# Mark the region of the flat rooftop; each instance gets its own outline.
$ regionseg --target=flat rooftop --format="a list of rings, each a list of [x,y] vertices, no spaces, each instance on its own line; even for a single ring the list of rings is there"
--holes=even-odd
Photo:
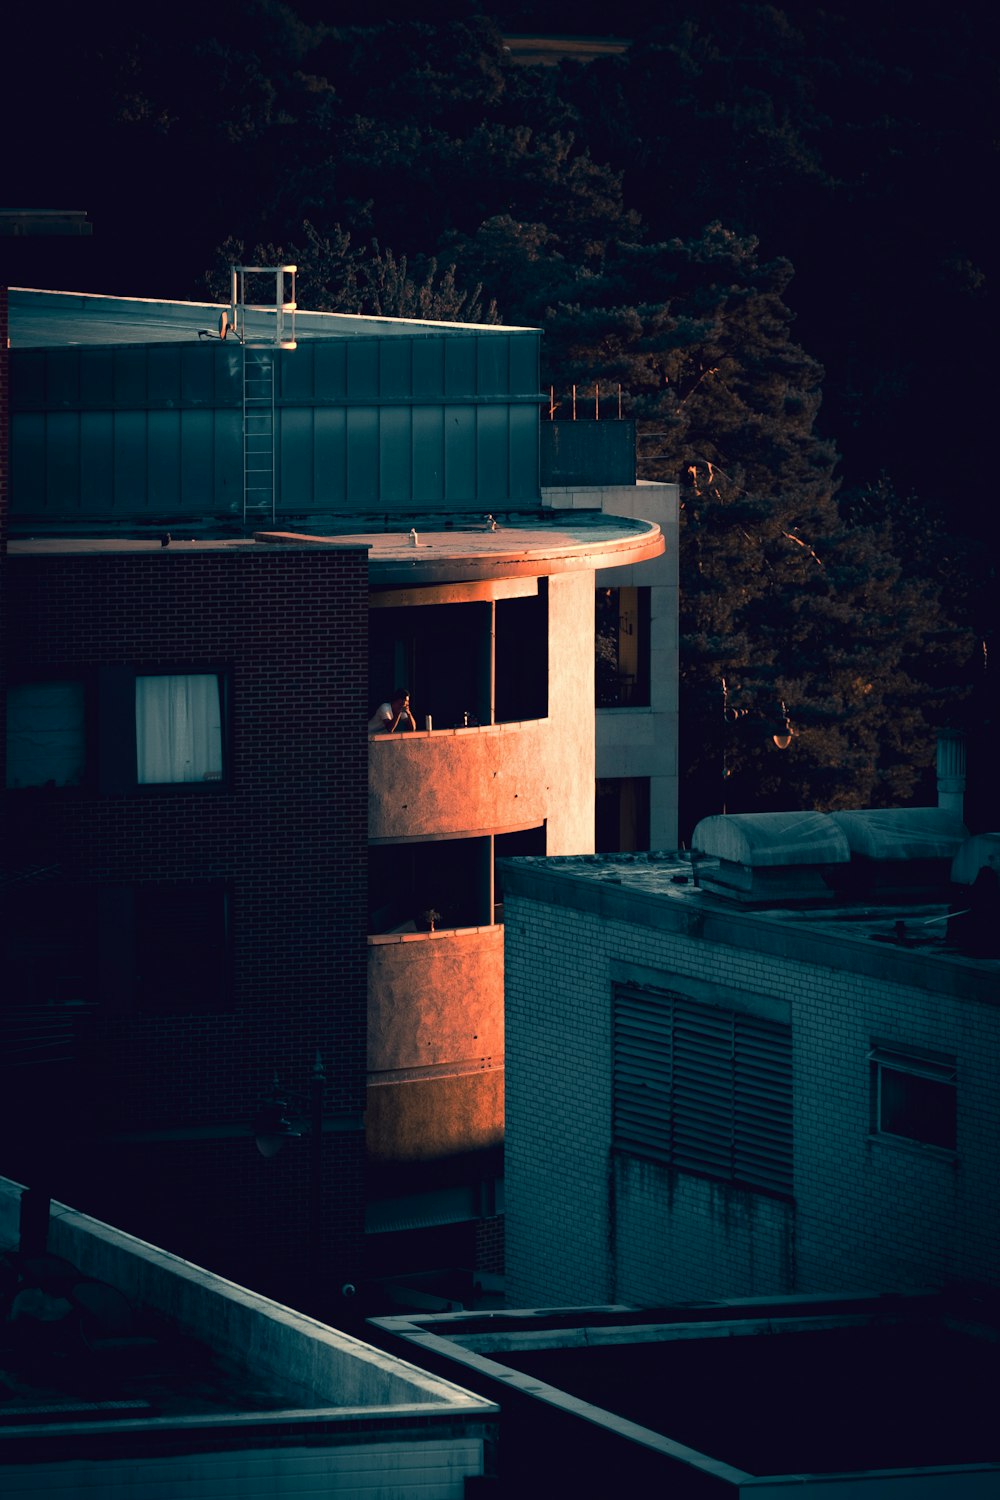
[[[593,912],[633,923],[696,933],[700,938],[772,952],[788,959],[872,974],[921,989],[957,994],[1000,1005],[1000,959],[970,956],[949,940],[949,918],[954,904],[946,899],[880,902],[830,899],[829,903],[780,903],[746,908],[700,886],[702,875],[718,865],[718,860],[671,851],[653,851],[649,853],[520,858],[500,861],[504,893]]]
[[[52,1203],[46,1253],[17,1250],[21,1187],[0,1176],[0,1464],[51,1463],[63,1457],[103,1457],[111,1434],[116,1455],[146,1453],[158,1444],[186,1452],[335,1441],[347,1444],[371,1440],[362,1434],[412,1433],[416,1427],[448,1429],[471,1422],[470,1432],[496,1415],[496,1406],[399,1358],[226,1280],[62,1204]]]
[[[188,537],[172,531],[165,547],[163,530],[139,537],[126,535],[17,537],[9,542],[10,556],[25,556],[162,554],[165,563],[196,551],[259,551],[263,548],[364,548],[368,552],[371,583],[388,588],[417,584],[528,578],[584,569],[623,566],[661,555],[665,543],[659,526],[652,522],[605,515],[596,511],[562,511],[496,517],[496,530],[459,516],[455,525],[445,527],[440,518],[427,518],[414,514],[407,530],[353,530],[361,518],[343,517],[344,530],[310,533],[279,531],[256,532],[253,537]]]
[[[184,302],[25,288],[9,289],[9,335],[12,348],[55,348],[187,341],[205,336],[218,339],[219,318],[228,303]],[[508,325],[482,324],[354,315],[297,310],[295,316],[295,340],[340,338],[485,333],[499,336],[537,331]],[[272,339],[275,311],[248,307],[246,321],[248,342]],[[260,291],[273,296],[273,278],[261,277]]]
[[[164,1317],[133,1306],[116,1288],[87,1276],[66,1258],[54,1255],[20,1257],[12,1244],[0,1250],[0,1282],[9,1292],[4,1299],[5,1322],[0,1330],[0,1435],[16,1427],[52,1423],[64,1425],[143,1418],[171,1418],[276,1411],[300,1405],[301,1395],[290,1382],[250,1375],[199,1338],[184,1334]]]
[[[449,1314],[374,1319],[372,1325],[425,1352],[451,1357],[456,1378],[485,1380],[500,1391],[505,1386],[628,1439],[739,1485],[750,1477],[826,1474],[998,1463],[995,1395],[1000,1368],[1000,1339],[992,1305],[958,1293],[905,1298],[893,1296],[764,1298],[657,1309],[594,1308],[521,1310],[476,1316]]]

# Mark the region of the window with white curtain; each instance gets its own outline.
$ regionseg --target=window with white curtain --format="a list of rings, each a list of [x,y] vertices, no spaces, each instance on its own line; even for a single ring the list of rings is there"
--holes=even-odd
[[[223,772],[221,683],[218,674],[137,675],[135,679],[135,708],[137,783],[154,784],[220,781]]]

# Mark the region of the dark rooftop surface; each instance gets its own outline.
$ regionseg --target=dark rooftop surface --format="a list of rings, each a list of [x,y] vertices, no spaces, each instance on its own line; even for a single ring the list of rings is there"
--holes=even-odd
[[[768,1333],[587,1349],[505,1353],[503,1361],[575,1396],[754,1475],[919,1467],[998,1460],[1000,1451],[995,1399],[1000,1388],[1000,1346],[946,1327],[879,1326]]]
[[[516,1388],[594,1421],[602,1414],[629,1423],[750,1476],[791,1475],[997,1463],[1000,1459],[1000,1428],[996,1420],[996,1398],[1000,1385],[1000,1335],[993,1296],[955,1291],[914,1296],[806,1296],[646,1308],[523,1309],[484,1315],[445,1315],[375,1320],[375,1325],[454,1360],[459,1379],[478,1379],[482,1389]],[[592,1414],[557,1399],[558,1394],[596,1409]]]
[[[298,1404],[293,1392],[261,1388],[250,1375],[225,1363],[215,1351],[143,1309],[134,1308],[116,1288],[83,1275],[69,1262],[55,1255],[27,1257],[10,1250],[0,1253],[0,1432],[41,1423],[69,1424],[134,1418],[200,1416],[284,1410]]]

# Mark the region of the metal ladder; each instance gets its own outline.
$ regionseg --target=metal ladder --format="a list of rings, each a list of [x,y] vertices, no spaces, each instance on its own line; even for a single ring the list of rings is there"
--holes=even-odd
[[[274,349],[243,345],[243,516],[245,525],[260,522],[273,525],[275,515],[275,443],[274,439],[275,391]]]
[[[243,525],[274,524],[276,505],[276,456],[275,395],[277,351],[296,349],[295,330],[295,265],[267,266],[231,266],[231,306],[223,316],[219,331],[224,339],[230,328],[243,348]],[[273,280],[273,303],[250,303],[247,298],[248,281],[258,285],[260,276]]]

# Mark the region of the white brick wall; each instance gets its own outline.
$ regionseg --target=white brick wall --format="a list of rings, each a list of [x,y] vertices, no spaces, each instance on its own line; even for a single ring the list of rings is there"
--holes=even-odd
[[[1000,1107],[994,1071],[1000,1050],[1000,1010],[989,1005],[615,920],[508,895],[506,905],[507,1144],[506,1151],[508,1303],[513,1306],[619,1301],[647,1304],[680,1298],[862,1289],[887,1290],[965,1280],[997,1283],[1000,1268]],[[795,1174],[795,1205],[634,1161],[611,1166],[611,965],[631,962],[672,975],[708,980],[740,991],[788,999],[792,1010]],[[954,1156],[870,1136],[869,1051],[873,1039],[952,1054],[957,1060],[957,1150]]]

